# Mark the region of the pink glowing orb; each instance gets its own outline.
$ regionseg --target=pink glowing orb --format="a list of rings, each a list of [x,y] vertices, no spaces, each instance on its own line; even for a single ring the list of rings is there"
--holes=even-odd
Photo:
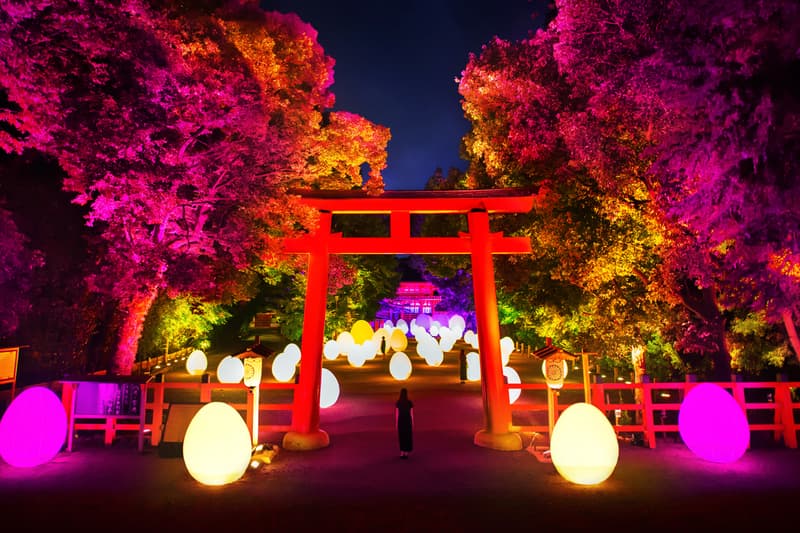
[[[718,385],[710,383],[702,383],[690,389],[681,405],[678,418],[679,432],[685,445],[697,456],[708,461],[720,463],[728,463],[738,460],[745,452],[749,445],[749,425],[742,409],[729,392]]]
[[[57,455],[65,441],[67,430],[67,420],[66,413],[61,401],[53,391],[45,387],[35,386],[26,389],[12,401],[0,421],[0,455],[9,465],[17,467],[33,467],[47,462]]]

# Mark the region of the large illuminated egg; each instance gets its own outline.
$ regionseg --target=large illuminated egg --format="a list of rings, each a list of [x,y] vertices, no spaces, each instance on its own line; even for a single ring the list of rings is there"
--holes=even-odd
[[[239,383],[244,378],[244,366],[242,361],[240,358],[231,356],[225,356],[220,362],[217,367],[217,378],[220,383]]]
[[[358,320],[352,325],[350,332],[356,344],[362,344],[366,341],[372,339],[374,332],[370,324],[365,320]]]
[[[684,443],[697,456],[708,461],[720,463],[728,463],[738,460],[748,448],[750,436],[748,421],[743,411],[731,394],[718,385],[711,383],[700,383],[689,390],[681,404],[678,417],[679,432]]]
[[[333,372],[326,368],[322,368],[321,371],[320,398],[320,408],[326,408],[335,404],[339,397],[340,393],[340,386],[338,381]]]
[[[57,455],[64,443],[67,432],[67,418],[63,404],[56,394],[48,388],[37,386],[26,389],[14,398],[0,420],[0,455],[5,462],[14,467],[33,467],[48,462]]]
[[[214,486],[227,484],[238,480],[246,471],[250,463],[252,447],[251,437],[247,426],[239,412],[227,403],[219,402],[211,402],[200,408],[190,422],[186,430],[183,443],[183,457],[186,468],[192,477],[201,483]]]
[[[285,347],[282,353],[286,355],[293,363],[295,365],[299,364],[301,357],[301,352],[300,348],[297,344],[293,343],[288,343]]]
[[[605,481],[613,472],[617,464],[619,453],[619,445],[615,431],[605,415],[597,407],[580,401],[567,407],[556,421],[550,441],[551,459],[560,476],[573,483],[583,485],[593,485]]]
[[[389,341],[390,347],[395,351],[402,351],[406,349],[408,344],[408,340],[405,333],[400,329],[394,329],[391,334]]]
[[[198,349],[191,352],[186,362],[186,370],[191,375],[201,375],[206,371],[208,362],[205,353],[201,350]]]
[[[390,358],[389,369],[390,373],[394,379],[401,381],[408,379],[410,377],[412,370],[412,364],[408,356],[403,352],[397,352]]]

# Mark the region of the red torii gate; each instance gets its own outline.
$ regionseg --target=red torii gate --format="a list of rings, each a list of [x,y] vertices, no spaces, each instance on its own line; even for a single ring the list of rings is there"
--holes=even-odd
[[[532,210],[534,197],[529,189],[494,189],[489,190],[427,191],[387,191],[379,196],[368,196],[364,191],[292,191],[300,196],[302,203],[320,211],[319,225],[315,232],[300,238],[287,239],[284,243],[285,253],[309,254],[299,380],[295,393],[292,429],[284,436],[283,447],[290,450],[313,450],[329,445],[329,435],[319,427],[319,403],[329,262],[329,254],[470,254],[471,258],[480,358],[482,393],[486,427],[475,434],[475,445],[501,450],[518,450],[523,447],[519,434],[511,431],[511,413],[509,397],[504,385],[501,356],[498,312],[492,254],[531,253],[530,240],[526,237],[508,237],[490,231],[489,213],[524,213]],[[344,237],[339,233],[331,233],[332,214],[390,214],[390,235],[386,237]],[[469,231],[456,237],[411,237],[410,214],[467,214]]]

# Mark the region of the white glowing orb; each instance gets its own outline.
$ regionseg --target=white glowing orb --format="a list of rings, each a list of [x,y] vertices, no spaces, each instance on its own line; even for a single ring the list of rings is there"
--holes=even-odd
[[[301,352],[300,348],[297,344],[293,343],[289,343],[284,347],[283,353],[292,360],[295,365],[299,364],[301,357]]]
[[[339,346],[340,353],[344,354],[348,354],[352,348],[355,344],[354,338],[350,332],[346,331],[340,333],[337,337],[337,342]]]
[[[374,359],[380,349],[379,344],[371,339],[365,340],[362,345],[362,349],[365,357],[368,360]]]
[[[441,349],[438,344],[434,344],[426,355],[425,358],[426,363],[430,366],[436,367],[441,365],[443,361],[444,357],[443,351]]]
[[[463,338],[466,343],[471,344],[472,344],[476,336],[473,330],[466,330],[463,335]]]
[[[231,406],[222,402],[211,402],[199,409],[188,425],[183,442],[183,458],[187,469],[191,476],[202,484],[215,486],[227,484],[238,480],[246,471],[251,459],[252,443],[250,433],[241,415]]]
[[[455,330],[463,332],[465,328],[465,322],[464,318],[459,315],[454,315],[449,318],[448,322],[448,326],[451,330]]]
[[[324,356],[327,360],[334,360],[339,356],[340,352],[338,343],[335,339],[331,339],[326,342],[323,348],[323,352]]]
[[[189,356],[186,361],[186,370],[191,375],[202,375],[206,371],[208,362],[205,353],[200,350],[194,350]]]
[[[439,345],[443,352],[447,352],[452,350],[455,343],[457,339],[448,328],[448,333],[445,335],[441,335],[439,342]]]
[[[333,372],[326,368],[322,368],[321,371],[320,398],[320,408],[328,408],[336,403],[340,394],[340,386],[338,381]]]
[[[353,367],[363,367],[366,361],[366,357],[363,349],[361,345],[355,345],[347,355],[347,359],[349,364]]]
[[[412,364],[408,356],[403,352],[397,352],[391,356],[389,367],[390,373],[394,379],[402,381],[407,379],[410,377],[412,370]]]
[[[438,324],[439,323],[434,321],[431,325],[429,329],[430,334],[435,337],[440,335],[439,330],[440,329]]]
[[[501,357],[502,365],[504,366],[508,364],[510,356],[513,352],[515,347],[513,339],[507,336],[500,339]]]
[[[383,325],[383,328],[387,329],[387,331],[393,329],[395,326],[392,320],[386,320]]]
[[[551,459],[556,469],[562,477],[571,482],[582,485],[593,485],[605,481],[613,472],[617,464],[619,453],[619,445],[615,431],[603,412],[591,404],[581,402],[570,405],[560,416],[555,424],[550,442]]]
[[[227,356],[220,361],[217,367],[216,373],[218,381],[221,383],[239,383],[244,378],[244,365],[241,359],[237,357]]]
[[[521,379],[517,371],[511,367],[505,366],[503,368],[503,373],[506,379],[507,383],[512,384],[521,384]],[[508,389],[509,395],[509,400],[512,405],[520,396],[521,394],[521,389]]]
[[[278,381],[283,382],[287,382],[293,379],[296,369],[297,364],[292,356],[282,352],[274,357],[271,367],[271,371],[274,378]]]
[[[407,323],[404,319],[399,319],[395,327],[403,332],[403,334],[407,334],[409,331],[409,327]]]
[[[467,377],[468,381],[479,381],[481,377],[479,354],[476,352],[470,352],[466,354],[467,368]]]
[[[350,332],[356,344],[362,344],[366,341],[372,339],[374,332],[370,324],[365,320],[358,320],[352,325]]]
[[[393,330],[390,338],[389,343],[391,347],[394,351],[401,351],[405,350],[408,344],[408,340],[403,330],[398,328]]]

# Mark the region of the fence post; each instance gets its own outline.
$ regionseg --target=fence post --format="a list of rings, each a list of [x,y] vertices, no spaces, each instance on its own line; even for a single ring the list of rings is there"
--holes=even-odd
[[[165,390],[163,374],[156,374],[154,382],[148,383],[148,388],[153,387],[153,394],[151,431],[151,446],[159,446],[161,439],[163,418],[164,400],[164,394]],[[146,397],[145,404],[146,406]]]
[[[797,428],[794,420],[794,413],[790,388],[785,381],[776,382],[775,399],[776,404],[775,413],[775,424],[782,424],[782,430],[776,429],[775,433],[776,439],[782,435],[784,445],[790,448],[796,449],[798,445],[796,432]]]
[[[211,393],[210,374],[205,373],[201,376],[200,395],[200,403],[209,403],[211,400]]]
[[[642,384],[641,382],[643,401],[642,407],[643,413],[643,420],[645,440],[647,441],[648,446],[652,449],[656,448],[656,433],[654,427],[654,421],[652,399],[652,389],[649,376],[645,374],[642,377]]]

